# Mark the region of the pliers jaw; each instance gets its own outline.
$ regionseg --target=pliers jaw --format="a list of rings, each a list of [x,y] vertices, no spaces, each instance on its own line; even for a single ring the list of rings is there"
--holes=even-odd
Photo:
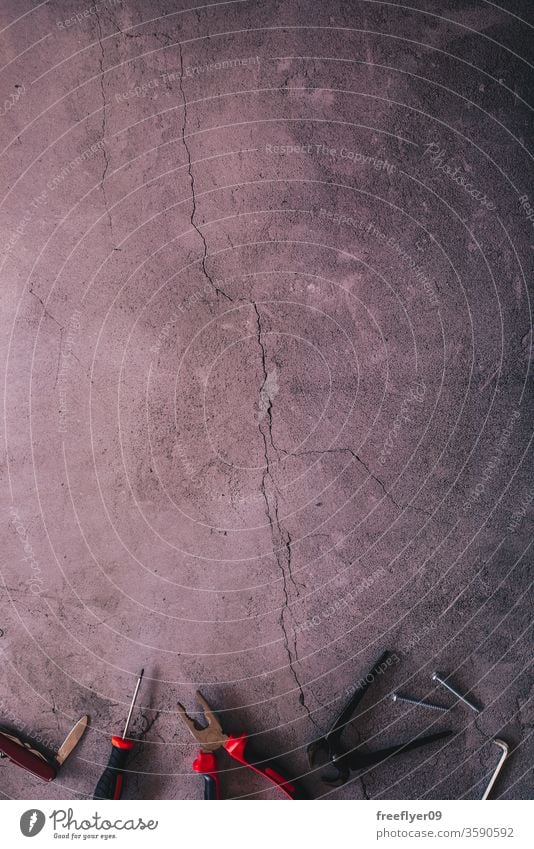
[[[322,766],[320,777],[323,783],[333,787],[338,787],[343,785],[350,777],[350,769],[346,763],[347,754],[333,746],[331,741],[326,736],[310,743],[307,748],[307,754],[309,763],[312,768]]]
[[[219,748],[224,748],[228,755],[240,764],[261,775],[274,785],[289,799],[300,799],[306,797],[296,781],[287,778],[272,759],[259,758],[250,750],[247,734],[232,736],[225,734],[218,719],[201,693],[197,691],[196,696],[202,706],[207,723],[206,727],[201,725],[197,720],[189,716],[184,707],[179,702],[176,708],[200,747],[200,753],[193,763],[193,769],[203,775],[205,787],[205,799],[220,799],[217,765],[214,754]]]
[[[358,706],[376,675],[387,668],[390,655],[390,651],[385,651],[376,662],[361,683],[350,696],[324,736],[312,742],[307,748],[308,761],[312,768],[320,765],[326,768],[320,772],[321,781],[330,786],[341,786],[349,779],[351,770],[350,762],[350,754],[342,744],[341,737],[346,727],[352,720]]]
[[[308,758],[311,768],[319,764],[327,768],[320,773],[321,781],[330,786],[340,786],[347,782],[352,772],[379,764],[393,756],[445,739],[451,733],[448,729],[424,736],[419,736],[404,743],[369,752],[362,752],[359,745],[351,749],[344,747],[341,742],[341,736],[346,726],[352,719],[359,703],[378,674],[388,669],[390,652],[384,652],[365,677],[362,684],[356,689],[333,722],[326,735],[312,742],[307,749]]]
[[[203,726],[195,719],[190,717],[184,707],[179,702],[177,705],[178,712],[189,729],[192,735],[199,743],[201,751],[207,753],[214,752],[225,745],[228,740],[228,736],[223,731],[220,722],[205,699],[199,691],[196,691],[196,696],[198,701],[202,706],[207,725]]]

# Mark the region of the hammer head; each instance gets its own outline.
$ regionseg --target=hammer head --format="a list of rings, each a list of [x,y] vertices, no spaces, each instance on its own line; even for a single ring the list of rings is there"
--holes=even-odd
[[[192,735],[199,743],[201,751],[208,753],[213,752],[222,747],[228,741],[228,735],[224,734],[219,721],[211,709],[208,703],[198,690],[196,694],[197,699],[202,706],[207,723],[207,726],[202,726],[194,719],[188,715],[184,707],[179,702],[177,705],[178,712],[189,729]]]

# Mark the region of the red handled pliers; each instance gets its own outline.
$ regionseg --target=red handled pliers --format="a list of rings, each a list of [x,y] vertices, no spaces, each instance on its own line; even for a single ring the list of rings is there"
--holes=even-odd
[[[182,705],[178,704],[178,711],[191,733],[200,745],[200,751],[193,763],[193,769],[204,776],[204,800],[220,799],[220,792],[217,765],[214,752],[223,747],[233,759],[266,778],[276,786],[290,799],[302,799],[306,798],[296,781],[288,779],[282,774],[274,761],[259,759],[253,755],[247,742],[247,734],[242,734],[236,737],[230,736],[224,733],[219,721],[201,693],[197,691],[196,696],[203,709],[207,723],[207,727],[202,727],[197,721],[189,716]]]

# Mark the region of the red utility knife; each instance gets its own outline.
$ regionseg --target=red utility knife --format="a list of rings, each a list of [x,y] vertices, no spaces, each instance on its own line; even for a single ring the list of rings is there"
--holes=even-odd
[[[57,753],[54,759],[50,759],[22,739],[6,730],[0,730],[0,757],[6,757],[13,763],[27,770],[45,781],[51,781],[56,777],[58,769],[63,763],[82,737],[87,726],[88,716],[83,716],[70,731]]]

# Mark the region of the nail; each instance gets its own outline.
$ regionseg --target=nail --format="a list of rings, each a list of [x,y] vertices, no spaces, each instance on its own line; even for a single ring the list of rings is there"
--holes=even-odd
[[[460,693],[455,689],[440,676],[437,672],[433,672],[431,677],[433,681],[437,681],[447,689],[461,701],[465,704],[472,710],[476,713],[480,713],[481,709],[476,705]]]
[[[448,712],[450,708],[423,700],[415,699],[400,693],[392,693],[392,699],[395,703],[397,701],[406,703],[444,712]]]

